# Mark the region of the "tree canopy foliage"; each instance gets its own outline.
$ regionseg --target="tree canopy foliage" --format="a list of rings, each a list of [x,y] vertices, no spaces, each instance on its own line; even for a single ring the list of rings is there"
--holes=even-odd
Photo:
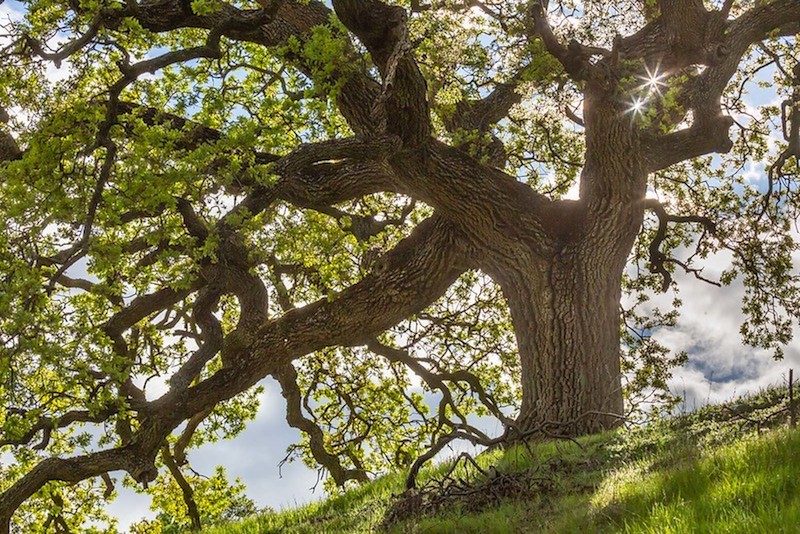
[[[680,301],[673,275],[676,269],[717,285],[744,285],[742,340],[780,355],[800,314],[796,229],[800,148],[800,3],[795,0],[440,1],[310,0],[29,0],[7,4],[17,15],[0,30],[0,452],[8,459],[0,467],[0,533],[12,522],[25,531],[65,530],[91,522],[114,525],[102,505],[115,494],[111,471],[153,496],[163,528],[195,527],[253,511],[239,482],[228,482],[222,470],[205,480],[191,472],[189,454],[200,445],[238,435],[258,412],[261,380],[270,376],[281,386],[288,424],[304,432],[287,456],[326,470],[329,487],[362,480],[391,467],[416,469],[456,438],[489,445],[597,410],[612,419],[573,428],[577,433],[606,426],[621,416],[615,400],[591,400],[621,381],[631,403],[656,389],[665,403],[670,369],[684,359],[651,340],[653,331],[676,323]],[[587,375],[575,362],[592,352],[611,354],[599,365],[606,383],[582,394]],[[500,419],[507,432],[488,437],[476,422],[483,415]],[[705,260],[723,256],[728,266],[717,280],[702,273]],[[673,308],[658,310],[647,301],[656,292],[674,292]],[[562,410],[568,396],[580,401]]]

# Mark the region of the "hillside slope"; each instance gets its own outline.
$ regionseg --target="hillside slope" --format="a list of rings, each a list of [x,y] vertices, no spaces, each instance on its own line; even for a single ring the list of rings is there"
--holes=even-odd
[[[206,529],[207,534],[396,532],[445,533],[587,532],[668,533],[705,532],[711,533],[800,532],[800,431],[787,428],[786,389],[773,389],[724,405],[707,407],[687,415],[663,420],[638,429],[584,437],[576,442],[556,441],[482,454],[477,458],[478,468],[465,460],[447,463],[426,471],[421,478],[424,491],[400,496],[403,486],[403,473],[394,473],[347,492],[307,506],[259,516],[238,523]]]

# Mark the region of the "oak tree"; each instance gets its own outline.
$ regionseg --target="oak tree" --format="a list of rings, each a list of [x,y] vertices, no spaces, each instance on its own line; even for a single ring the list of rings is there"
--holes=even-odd
[[[409,486],[420,466],[456,438],[486,445],[551,434],[576,435],[616,427],[625,416],[624,393],[665,387],[670,367],[682,360],[649,339],[653,330],[676,321],[676,311],[646,307],[653,292],[675,292],[675,270],[718,284],[743,284],[744,341],[777,351],[790,340],[800,303],[794,262],[800,149],[800,3],[796,0],[446,0],[440,1],[314,0],[24,0],[0,36],[0,400],[0,450],[12,461],[0,466],[0,533],[12,528],[68,530],[88,519],[103,520],[102,502],[113,494],[113,471],[150,490],[166,516],[191,529],[251,509],[236,483],[202,481],[188,469],[188,451],[212,440],[234,436],[256,415],[263,378],[272,377],[283,392],[287,423],[303,432],[303,440],[288,452],[324,469],[333,485],[362,480],[389,467],[409,467]],[[716,253],[729,262],[719,280],[703,274],[703,260]],[[478,417],[497,417],[506,431],[488,436]],[[769,160],[761,182],[745,171]]]

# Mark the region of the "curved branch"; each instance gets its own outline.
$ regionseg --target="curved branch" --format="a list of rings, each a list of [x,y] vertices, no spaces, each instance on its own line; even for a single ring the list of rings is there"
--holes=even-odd
[[[672,276],[666,267],[666,263],[674,263],[703,280],[716,285],[720,284],[701,277],[699,270],[691,268],[683,262],[667,256],[660,250],[660,246],[666,240],[668,223],[699,223],[711,234],[716,233],[716,225],[709,217],[695,215],[689,215],[681,216],[668,214],[663,204],[654,199],[646,199],[645,208],[655,212],[659,221],[659,225],[655,235],[649,246],[650,262],[650,270],[662,276],[662,292],[666,292],[672,281]]]
[[[277,371],[287,362],[328,346],[350,346],[363,344],[370,337],[394,325],[409,315],[419,311],[437,299],[467,268],[467,247],[462,234],[444,219],[435,216],[418,225],[414,232],[378,261],[372,272],[359,282],[330,299],[323,299],[303,307],[294,309],[253,331],[240,332],[223,348],[223,355],[230,364],[208,379],[182,393],[171,392],[151,404],[155,412],[168,406],[176,423],[252,386],[265,376]]]
[[[276,165],[276,173],[284,175],[290,175],[308,170],[319,164],[344,160],[363,161],[380,161],[385,160],[397,152],[400,147],[397,137],[391,136],[365,136],[342,139],[337,139],[302,145],[278,161]]]
[[[344,25],[357,36],[369,51],[383,78],[382,91],[375,105],[384,108],[381,118],[385,123],[385,132],[398,136],[406,147],[415,147],[428,142],[431,131],[426,81],[413,57],[408,37],[406,11],[400,7],[387,5],[377,0],[333,0],[333,6],[337,15]]]
[[[697,121],[691,127],[661,136],[646,138],[643,143],[648,172],[655,172],[684,161],[712,153],[728,153],[733,147],[733,142],[729,136],[729,129],[734,123],[733,118],[721,114],[705,120],[699,117]]]
[[[201,521],[197,505],[194,496],[194,492],[191,486],[184,476],[178,464],[169,449],[169,445],[165,444],[161,450],[161,457],[173,478],[179,487],[191,521],[193,531],[199,531],[202,527]]]
[[[111,19],[115,19],[127,11],[104,9],[94,16],[86,32],[75,39],[68,42],[54,52],[46,52],[41,42],[29,36],[25,36],[25,44],[37,55],[43,59],[53,62],[56,68],[60,68],[62,61],[81,49],[97,36],[105,21]]]
[[[42,417],[24,434],[18,438],[10,438],[0,439],[0,447],[12,445],[13,446],[28,445],[38,433],[42,431],[42,438],[39,444],[33,447],[34,450],[43,450],[48,446],[51,436],[52,430],[63,428],[78,422],[83,422],[100,423],[106,420],[119,411],[115,408],[106,408],[93,413],[87,410],[77,410],[67,412],[57,417]],[[16,410],[10,409],[9,411],[24,415],[24,410]]]
[[[344,162],[319,163],[309,172],[298,173],[282,178],[277,187],[277,197],[300,207],[318,209],[375,193],[387,191],[397,191],[397,187],[392,176],[386,166],[370,162]]]
[[[721,12],[706,12],[701,3],[695,10],[699,17],[708,21],[705,33],[700,35],[700,42],[680,42],[683,49],[706,50],[701,58],[685,52],[685,57],[671,66],[661,63],[666,72],[692,64],[705,64],[709,66],[702,73],[688,82],[679,98],[684,108],[693,110],[694,124],[690,128],[646,140],[645,145],[649,154],[649,171],[655,171],[681,161],[714,152],[728,152],[733,146],[727,131],[733,123],[732,119],[722,115],[720,102],[723,92],[736,71],[742,59],[752,45],[770,38],[797,33],[800,29],[800,3],[795,0],[776,0],[753,8],[732,21],[726,21]],[[659,35],[658,31],[646,28],[636,36],[665,46],[670,43],[664,39],[654,39],[654,35]],[[641,52],[635,48],[635,40],[631,38],[625,43],[637,57],[641,57]],[[694,27],[683,23],[684,28]]]
[[[76,483],[95,476],[102,476],[108,472],[124,469],[137,481],[149,481],[154,479],[157,472],[152,462],[154,455],[143,454],[140,448],[129,446],[68,458],[51,457],[41,461],[0,495],[0,534],[9,534],[11,517],[16,509],[48,482],[57,480],[72,483]]]
[[[548,20],[546,8],[548,3],[546,0],[535,0],[531,5],[529,13],[532,23],[531,36],[539,36],[548,52],[561,63],[567,73],[575,80],[585,80],[591,67],[589,60],[592,55],[601,55],[606,56],[610,54],[607,50],[585,46],[574,40],[567,45],[563,44],[555,34]]]
[[[302,431],[309,437],[309,444],[312,455],[323,467],[327,469],[337,485],[342,486],[349,480],[356,480],[362,482],[369,481],[366,472],[361,469],[349,469],[342,467],[338,456],[329,452],[325,445],[324,435],[320,427],[312,420],[303,415],[302,408],[302,395],[297,383],[297,373],[292,365],[289,363],[271,374],[280,384],[287,408],[286,415],[286,420],[289,425]]]
[[[116,313],[102,326],[102,330],[112,339],[120,335],[126,330],[144,318],[179,302],[193,292],[196,288],[178,290],[166,287],[149,294],[139,296],[132,300],[130,304]]]

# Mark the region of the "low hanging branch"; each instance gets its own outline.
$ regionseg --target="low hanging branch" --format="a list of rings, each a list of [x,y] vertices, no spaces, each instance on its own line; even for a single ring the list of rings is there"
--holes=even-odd
[[[366,472],[361,469],[350,469],[342,467],[338,456],[327,451],[323,432],[315,422],[302,414],[302,395],[297,383],[297,374],[293,366],[287,365],[271,375],[279,382],[287,405],[286,420],[292,427],[300,429],[309,437],[311,454],[330,474],[336,483],[341,486],[348,480],[356,480],[364,483],[369,480]]]
[[[710,218],[697,215],[688,215],[684,216],[669,214],[662,203],[654,199],[648,199],[644,202],[646,209],[652,210],[658,218],[659,226],[649,246],[650,258],[650,270],[662,276],[662,283],[661,288],[662,292],[667,292],[672,282],[672,276],[666,266],[670,263],[677,265],[698,278],[711,284],[719,286],[719,283],[702,277],[701,270],[692,267],[677,259],[669,257],[661,251],[661,246],[667,238],[668,223],[696,223],[702,225],[706,231],[713,235],[716,231],[716,225]]]
[[[193,531],[199,531],[202,527],[201,520],[197,505],[194,498],[194,492],[191,486],[184,476],[171,451],[167,443],[161,448],[161,458],[175,481],[181,490],[183,499],[187,509],[187,512],[190,518]]]
[[[758,217],[760,219],[766,214],[771,203],[776,184],[785,176],[784,169],[791,159],[795,158],[795,164],[800,167],[800,62],[796,63],[790,75],[783,67],[780,58],[764,46],[768,54],[772,57],[780,71],[792,81],[792,94],[790,99],[784,100],[781,104],[781,132],[787,145],[779,154],[768,170],[767,177],[767,190],[764,195],[763,205]]]

